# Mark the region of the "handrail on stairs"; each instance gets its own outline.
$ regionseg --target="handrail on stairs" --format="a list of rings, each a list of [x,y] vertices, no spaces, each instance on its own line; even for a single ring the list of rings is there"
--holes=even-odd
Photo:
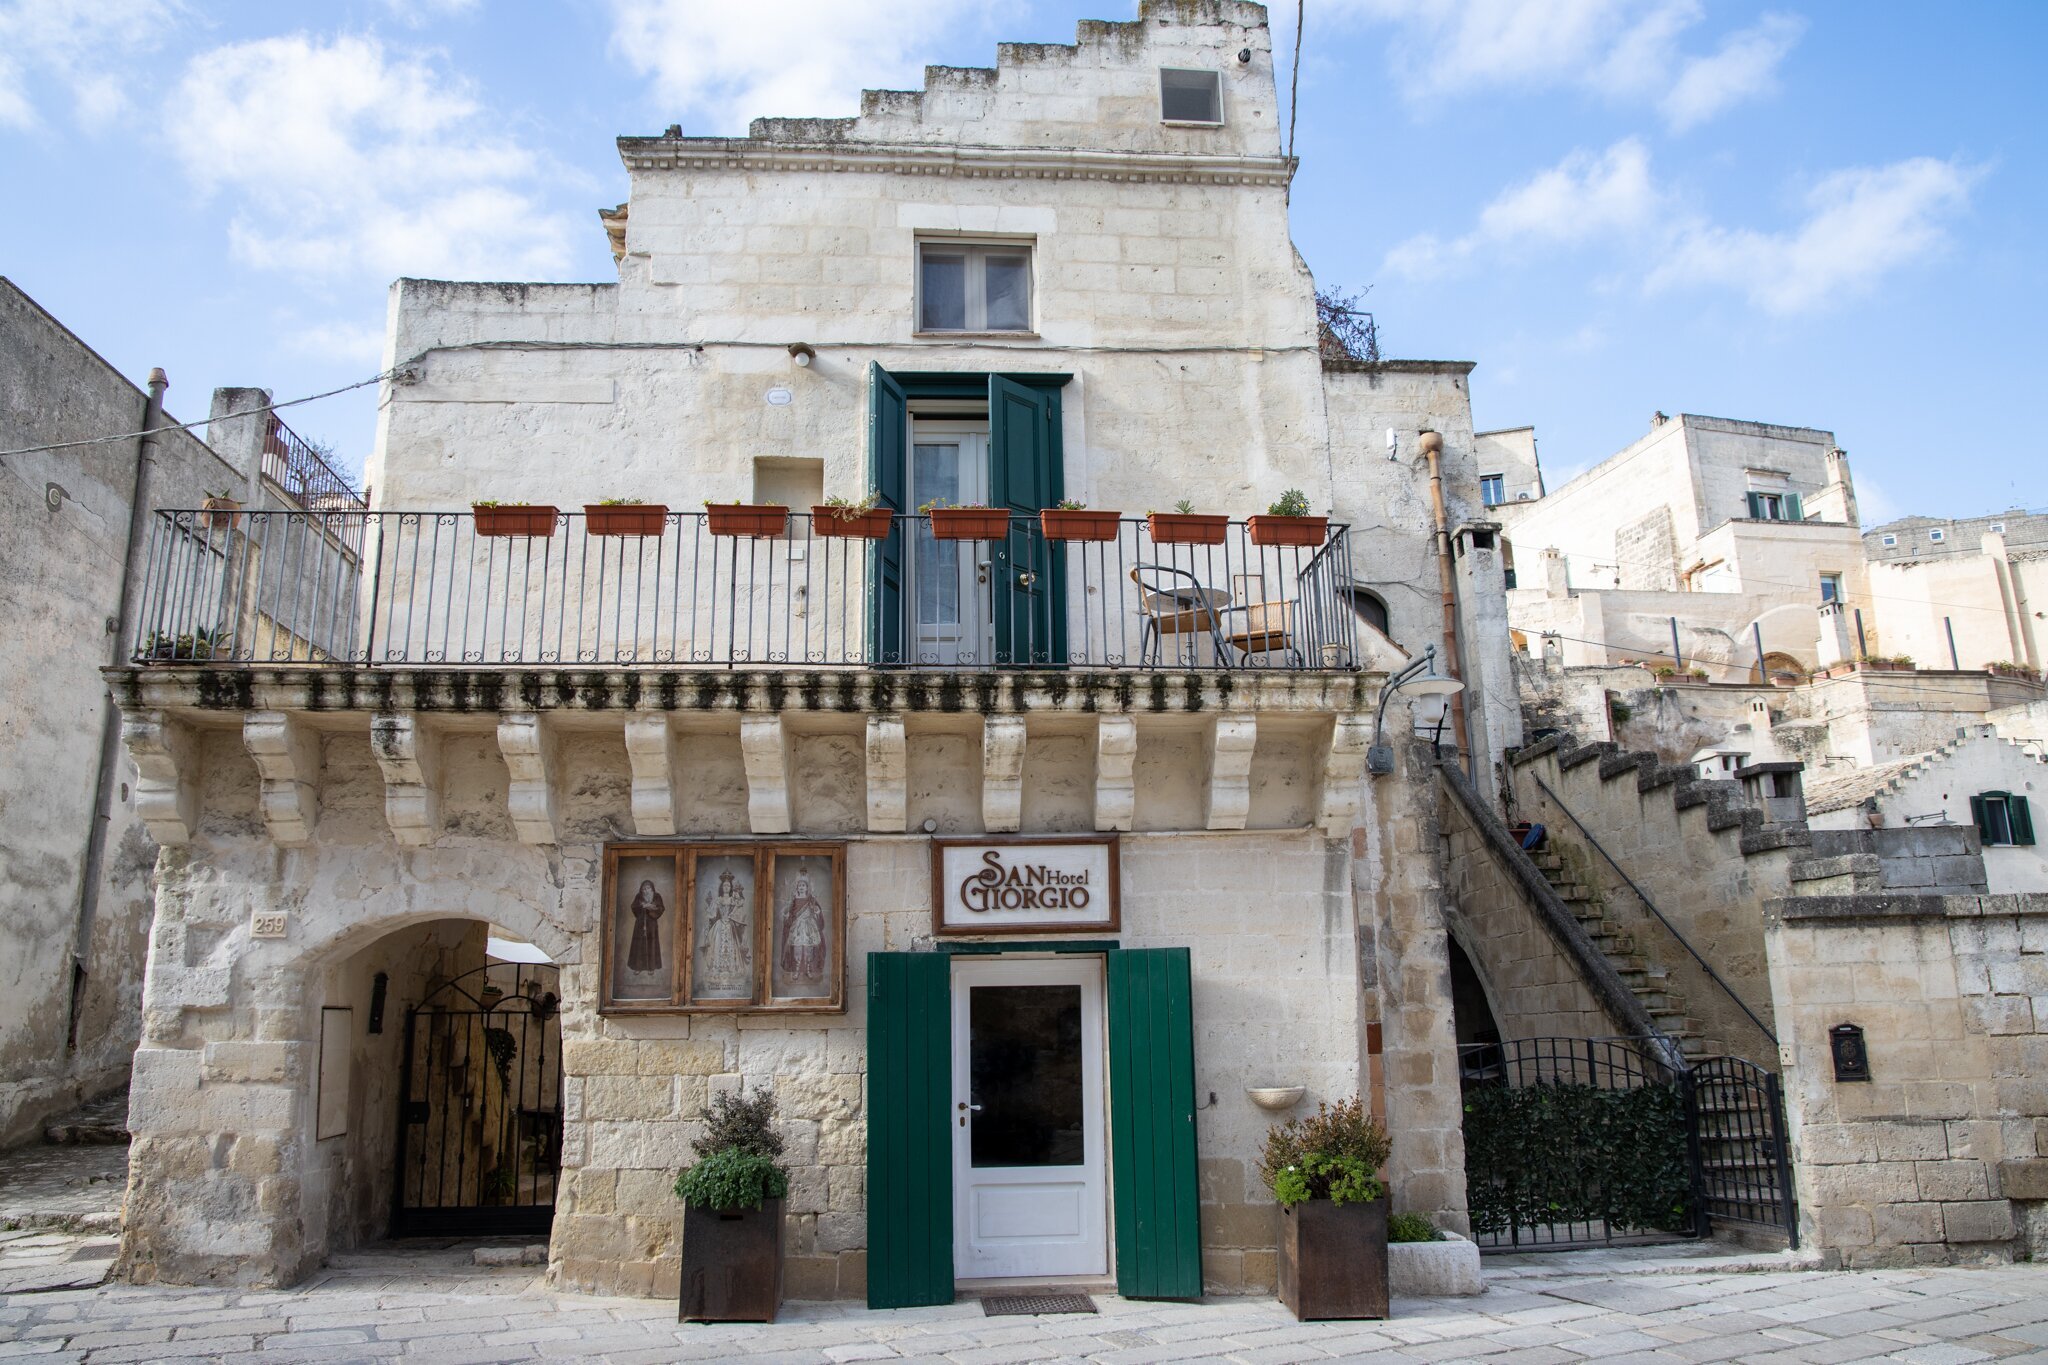
[[[1719,974],[1678,928],[1671,922],[1602,845],[1592,831],[1535,772],[1529,772],[1529,776],[1549,800],[1573,823],[1630,890],[1700,966],[1711,981],[1723,991],[1764,1035],[1775,1048],[1778,1044],[1777,1036]]]

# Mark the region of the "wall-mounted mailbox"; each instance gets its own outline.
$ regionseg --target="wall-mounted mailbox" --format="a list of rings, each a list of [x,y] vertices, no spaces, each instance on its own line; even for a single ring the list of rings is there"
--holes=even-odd
[[[1867,1082],[1872,1080],[1863,1029],[1855,1024],[1844,1023],[1835,1026],[1829,1031],[1834,1077],[1837,1082]]]

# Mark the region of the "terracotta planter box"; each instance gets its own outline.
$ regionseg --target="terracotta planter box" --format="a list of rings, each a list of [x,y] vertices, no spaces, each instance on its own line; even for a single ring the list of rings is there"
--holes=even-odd
[[[1997,677],[2028,682],[2040,682],[2040,675],[2032,670],[2023,668],[2015,668],[1993,665],[1987,671]]]
[[[1387,1229],[1388,1199],[1384,1196],[1371,1202],[1338,1205],[1328,1200],[1313,1200],[1291,1207],[1281,1206],[1277,1271],[1280,1298],[1300,1321],[1389,1317],[1389,1290]]]
[[[1111,542],[1117,538],[1121,520],[1121,512],[1080,509],[1049,509],[1041,510],[1040,517],[1046,539],[1057,541]]]
[[[857,538],[874,540],[885,539],[890,532],[893,513],[889,507],[879,507],[849,516],[840,509],[823,505],[811,507],[813,534],[827,538]]]
[[[498,505],[473,507],[475,534],[484,537],[550,537],[554,534],[559,510],[551,505]]]
[[[619,504],[615,505],[585,505],[586,529],[590,535],[609,536],[661,537],[664,533],[667,510],[664,504]]]
[[[1155,544],[1221,545],[1228,531],[1228,516],[1219,514],[1165,513],[1150,513],[1147,519],[1149,536]]]
[[[1859,661],[1857,667],[1863,671],[1884,672],[1903,672],[1918,671],[1914,665],[1903,665],[1888,661]]]
[[[950,541],[991,541],[1007,539],[1010,517],[1007,510],[986,508],[934,508],[929,513],[934,539]]]
[[[678,1321],[774,1321],[782,1298],[784,1199],[771,1197],[758,1209],[711,1210],[685,1206]]]
[[[728,504],[706,504],[707,520],[711,534],[734,537],[773,537],[782,535],[787,527],[788,512],[786,507],[774,505]]]
[[[1313,516],[1284,516],[1261,514],[1247,518],[1247,529],[1253,543],[1260,546],[1318,548],[1325,542],[1329,518]]]

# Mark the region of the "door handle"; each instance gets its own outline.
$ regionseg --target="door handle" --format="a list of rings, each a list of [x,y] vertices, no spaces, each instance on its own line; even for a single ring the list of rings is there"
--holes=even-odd
[[[991,565],[990,561],[985,560],[977,562],[977,582],[983,586],[989,583]]]
[[[961,1102],[958,1106],[959,1111],[977,1113],[982,1112],[982,1107],[980,1104],[965,1102]]]

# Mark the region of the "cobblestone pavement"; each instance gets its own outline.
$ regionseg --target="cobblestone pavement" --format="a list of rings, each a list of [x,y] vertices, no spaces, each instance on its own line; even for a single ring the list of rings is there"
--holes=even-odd
[[[776,1325],[678,1325],[666,1303],[554,1293],[529,1269],[475,1266],[466,1250],[382,1250],[349,1257],[290,1292],[153,1289],[116,1285],[0,1295],[0,1358],[92,1362],[190,1360],[318,1362],[392,1359],[441,1363],[592,1359],[630,1363],[699,1360],[819,1363],[904,1359],[986,1365],[1025,1361],[1145,1362],[1206,1359],[1253,1363],[1307,1360],[1446,1361],[1491,1358],[1531,1365],[1580,1360],[1837,1362],[1880,1359],[1936,1365],[1998,1358],[2048,1360],[2048,1269],[2033,1267],[1846,1272],[1715,1273],[1695,1265],[1556,1257],[1488,1269],[1489,1292],[1474,1300],[1398,1301],[1393,1321],[1298,1324],[1276,1302],[1247,1298],[1165,1305],[1098,1296],[1100,1315],[987,1319],[976,1304],[876,1313],[850,1304],[791,1304]]]
[[[0,1228],[10,1224],[79,1228],[118,1231],[120,1208],[125,1192],[128,1153],[126,1146],[67,1146],[38,1144],[0,1151]]]

